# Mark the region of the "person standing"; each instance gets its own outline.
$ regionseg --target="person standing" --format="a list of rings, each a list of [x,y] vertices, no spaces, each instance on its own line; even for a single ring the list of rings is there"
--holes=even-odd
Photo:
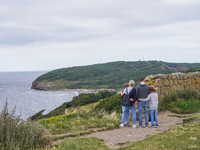
[[[130,111],[131,110],[129,110],[131,106],[133,123],[133,128],[136,128],[136,116],[135,101],[137,100],[136,95],[136,90],[137,89],[133,88],[135,84],[136,83],[132,80],[130,80],[129,83],[129,87],[127,87],[123,90],[125,91],[121,91],[121,96],[125,96],[123,95],[127,94],[129,95],[130,105],[130,106],[122,106],[123,114],[122,113],[122,118],[121,122],[120,127],[124,127],[125,126],[129,127],[128,121],[130,114],[129,115]]]
[[[131,90],[129,93],[130,103],[130,105],[132,112],[133,128],[136,128],[136,109],[135,102],[137,101],[136,94],[136,89],[132,87],[136,86],[135,85],[135,84],[134,80],[130,80],[129,82],[129,86]]]
[[[150,87],[150,92],[151,92],[146,99],[139,99],[139,101],[144,101],[142,102],[147,101],[149,101],[150,109],[151,123],[151,127],[156,127],[160,126],[158,124],[158,94],[154,92],[156,92],[156,90],[152,87]],[[154,122],[155,121],[155,125]],[[155,120],[154,119],[155,117]]]
[[[144,102],[140,101],[138,103],[138,113],[139,123],[139,127],[142,127],[143,123],[142,122],[142,115],[143,109],[144,107],[145,119],[145,127],[148,127],[149,119],[149,112],[148,114],[149,102],[147,101]],[[150,88],[149,86],[145,84],[144,79],[142,76],[140,79],[140,83],[136,88],[136,93],[137,99],[146,99],[150,93]]]
[[[122,104],[122,112],[123,114],[122,115],[121,124],[118,126],[122,127],[126,126],[129,127],[130,125],[129,126],[128,121],[130,116],[130,112],[129,108],[130,110],[129,106],[127,107],[128,106],[123,106]],[[129,84],[128,83],[124,83],[123,87],[124,87],[123,91],[121,91],[121,95],[123,98],[124,94],[124,90],[126,93],[126,88],[130,87],[129,86]]]

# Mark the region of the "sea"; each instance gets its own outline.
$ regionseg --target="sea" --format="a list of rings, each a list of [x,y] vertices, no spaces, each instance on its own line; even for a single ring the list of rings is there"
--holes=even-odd
[[[44,109],[46,110],[42,114],[46,114],[51,111],[63,104],[64,102],[68,102],[72,100],[74,96],[75,97],[79,94],[77,92],[63,91],[44,91],[31,89],[32,83],[37,77],[47,72],[48,71],[37,71],[33,72],[0,72],[0,111],[1,113],[3,109],[5,106],[7,100],[8,108],[8,110],[10,113],[14,111],[15,112],[14,116],[19,116],[23,119],[25,120],[36,113]]]

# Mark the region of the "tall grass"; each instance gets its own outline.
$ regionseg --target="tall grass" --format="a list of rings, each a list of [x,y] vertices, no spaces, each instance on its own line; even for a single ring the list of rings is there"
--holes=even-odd
[[[101,130],[109,130],[114,129],[119,127],[120,117],[119,115],[115,113],[111,114],[102,113],[99,112],[94,110],[87,112],[83,110],[79,110],[78,112],[65,115],[58,116],[54,116],[48,119],[45,119],[39,120],[39,123],[43,125],[51,134],[59,134],[69,132],[79,132],[89,130],[94,128],[98,128]]]
[[[192,89],[188,89],[184,90],[180,90],[171,92],[170,94],[165,96],[159,104],[159,109],[162,110],[169,110],[176,113],[190,113],[199,112],[200,110],[200,92],[198,90]]]
[[[43,148],[50,144],[50,142],[51,142],[49,133],[40,125],[36,122],[31,120],[25,121],[18,116],[14,116],[14,109],[12,113],[8,113],[7,103],[6,101],[6,104],[3,110],[0,115],[0,149],[3,150],[17,150],[15,149],[24,150],[42,148]]]

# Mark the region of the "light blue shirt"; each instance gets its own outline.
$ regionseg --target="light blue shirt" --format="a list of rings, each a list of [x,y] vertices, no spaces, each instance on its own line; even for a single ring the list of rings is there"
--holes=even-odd
[[[124,94],[129,94],[131,90],[128,86],[127,88],[124,88],[123,92]],[[128,90],[128,93],[127,92]]]

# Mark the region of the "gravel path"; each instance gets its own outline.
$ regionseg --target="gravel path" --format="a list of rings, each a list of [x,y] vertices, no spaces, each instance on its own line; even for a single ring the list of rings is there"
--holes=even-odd
[[[85,137],[96,137],[102,139],[104,139],[105,143],[111,148],[118,148],[121,146],[117,145],[118,143],[131,142],[139,141],[143,140],[148,136],[146,135],[155,134],[168,130],[169,130],[170,126],[178,123],[182,123],[182,118],[175,116],[184,116],[186,115],[173,114],[175,113],[167,112],[162,112],[158,114],[158,118],[159,126],[158,128],[132,128],[132,123],[130,123],[131,127],[123,127],[119,129],[94,133],[87,136]],[[143,125],[145,121],[143,119]],[[138,126],[138,120],[136,125]],[[150,123],[149,127],[151,125]]]

